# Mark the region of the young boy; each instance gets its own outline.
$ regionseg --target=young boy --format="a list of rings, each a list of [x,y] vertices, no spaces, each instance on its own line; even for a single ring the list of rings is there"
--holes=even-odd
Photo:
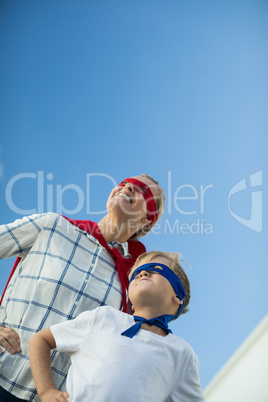
[[[42,402],[50,401],[73,401],[116,402],[205,401],[199,382],[198,359],[191,347],[182,339],[174,335],[168,327],[169,322],[185,312],[190,298],[190,288],[188,278],[179,263],[177,253],[151,252],[142,255],[138,258],[130,274],[129,295],[134,315],[132,316],[107,306],[80,314],[76,319],[54,325],[35,334],[30,340],[30,362],[38,393]],[[56,348],[71,355],[71,365],[67,378],[67,392],[58,391],[55,386],[50,367],[50,350]]]

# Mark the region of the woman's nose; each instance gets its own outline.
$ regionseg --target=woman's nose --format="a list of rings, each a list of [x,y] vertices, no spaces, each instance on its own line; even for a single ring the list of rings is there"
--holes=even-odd
[[[133,184],[128,182],[126,185],[127,189],[131,191],[132,193],[134,190],[134,185]]]

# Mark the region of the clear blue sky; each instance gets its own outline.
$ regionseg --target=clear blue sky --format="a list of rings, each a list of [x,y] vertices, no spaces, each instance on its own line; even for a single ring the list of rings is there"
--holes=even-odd
[[[57,0],[2,0],[0,6],[1,61],[0,66],[1,91],[0,126],[0,212],[1,223],[8,223],[28,213],[52,210],[74,218],[99,220],[103,215],[107,198],[115,182],[132,175],[147,173],[158,179],[167,194],[167,206],[159,227],[144,240],[147,250],[179,251],[191,265],[183,264],[191,280],[192,297],[189,312],[172,325],[173,332],[189,341],[199,357],[201,382],[204,387],[267,313],[267,215],[265,207],[267,203],[268,65],[268,2],[259,0],[195,1]],[[0,265],[0,294],[4,287],[14,260],[3,260]]]

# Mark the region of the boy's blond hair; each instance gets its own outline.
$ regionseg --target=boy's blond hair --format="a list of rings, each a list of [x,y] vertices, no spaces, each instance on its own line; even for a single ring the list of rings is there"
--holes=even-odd
[[[188,306],[190,299],[190,285],[189,280],[184,270],[179,262],[179,255],[175,252],[171,253],[159,251],[150,251],[152,252],[145,253],[139,256],[136,261],[130,272],[129,276],[131,276],[132,272],[136,269],[141,265],[148,263],[152,260],[158,257],[165,258],[171,262],[170,268],[177,276],[180,280],[184,288],[185,292],[184,304],[182,310],[179,315],[180,316],[188,311],[187,305]]]

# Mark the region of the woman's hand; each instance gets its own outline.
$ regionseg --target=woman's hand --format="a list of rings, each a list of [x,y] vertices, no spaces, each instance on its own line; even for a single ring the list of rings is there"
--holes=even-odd
[[[20,339],[18,335],[13,329],[9,327],[5,327],[1,325],[0,326],[0,345],[4,347],[10,354],[14,354],[17,352],[21,352],[20,341]],[[0,347],[0,353],[3,353],[3,351]]]

